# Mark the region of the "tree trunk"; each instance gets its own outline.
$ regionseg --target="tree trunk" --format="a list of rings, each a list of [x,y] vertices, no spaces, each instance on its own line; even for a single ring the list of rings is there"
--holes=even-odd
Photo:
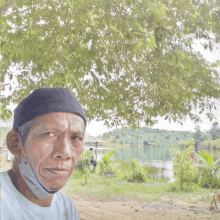
[[[97,160],[97,141],[96,144],[96,148],[95,152],[96,156],[96,162]]]
[[[194,144],[195,150],[195,152],[198,153],[198,143],[196,143]]]
[[[85,186],[87,183],[87,170],[86,169],[88,168],[85,168]]]
[[[183,191],[183,186],[182,173],[182,166],[181,169],[181,176],[180,181],[181,187],[181,191]]]

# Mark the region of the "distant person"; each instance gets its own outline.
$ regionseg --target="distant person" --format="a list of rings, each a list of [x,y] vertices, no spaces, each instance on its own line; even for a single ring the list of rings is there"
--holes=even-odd
[[[94,156],[91,156],[90,163],[94,166],[94,170],[96,168],[97,164],[98,163],[94,160]]]
[[[14,114],[13,129],[7,135],[6,141],[8,149],[14,156],[13,166],[10,170],[0,173],[1,183],[1,219],[4,220],[50,220],[79,220],[78,213],[72,200],[68,197],[63,195],[59,190],[65,186],[77,162],[83,151],[83,146],[86,123],[86,118],[80,103],[67,88],[55,87],[57,88],[40,88],[35,90],[18,104]]]

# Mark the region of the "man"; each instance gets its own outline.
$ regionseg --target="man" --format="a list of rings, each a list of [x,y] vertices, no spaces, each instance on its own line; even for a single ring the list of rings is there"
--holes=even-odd
[[[95,168],[93,169],[94,171],[97,165],[97,163],[94,159],[94,156],[91,156],[90,162],[94,167]]]
[[[13,130],[7,134],[6,142],[9,150],[14,156],[13,167],[8,171],[0,173],[1,181],[1,219],[4,220],[20,219],[25,220],[78,220],[79,218],[73,202],[69,197],[63,195],[59,190],[64,187],[83,151],[83,144],[86,125],[86,118],[83,110],[79,102],[68,89],[58,87],[56,88],[41,88],[37,89],[19,103],[15,110],[14,117]]]

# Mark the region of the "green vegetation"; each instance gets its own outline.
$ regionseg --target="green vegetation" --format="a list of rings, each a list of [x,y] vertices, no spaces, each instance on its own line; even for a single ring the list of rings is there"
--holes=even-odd
[[[88,120],[96,119],[104,121],[108,127],[123,124],[134,129],[140,122],[144,122],[147,126],[156,123],[155,117],[160,116],[168,120],[182,123],[187,115],[194,121],[199,121],[199,114],[193,114],[195,108],[199,113],[205,112],[210,120],[214,118],[211,111],[215,106],[212,98],[216,99],[220,97],[218,74],[215,67],[219,66],[219,62],[209,62],[192,46],[199,41],[205,50],[213,51],[214,45],[220,41],[219,21],[219,14],[220,2],[215,0],[203,1],[191,1],[181,0],[177,1],[157,0],[152,1],[128,0],[74,0],[59,1],[55,0],[32,1],[22,0],[0,0],[1,16],[1,71],[0,82],[10,93],[1,99],[1,118],[11,118],[12,112],[7,108],[11,102],[18,103],[32,91],[40,87],[65,87],[70,89],[77,97],[85,108],[85,112]],[[15,69],[11,70],[12,65]]]
[[[154,129],[146,127],[141,127],[143,128],[135,129],[137,130],[127,129],[127,130],[122,128],[120,129],[116,129],[103,134],[103,135],[99,137],[101,138],[107,142],[107,143],[102,144],[102,146],[106,146],[118,148],[126,148],[130,147],[132,148],[147,149],[156,147],[169,148],[173,145],[177,146],[180,141],[185,141],[191,138],[195,138],[198,142],[198,138],[200,140],[200,145],[206,140],[211,140],[211,135],[209,131],[203,132],[200,133],[202,134],[198,137],[196,132],[184,131],[171,131],[159,129]]]
[[[197,165],[199,168],[200,177],[199,180],[199,185],[203,187],[210,188],[215,188],[219,186],[220,188],[220,180],[217,176],[217,173],[220,168],[220,158],[215,161],[214,160],[214,159],[208,152],[202,151],[203,152],[199,152],[199,156],[197,161]]]
[[[111,170],[116,174],[114,178],[109,178],[103,175],[103,167],[102,162],[98,164],[97,168],[94,173],[90,172],[88,175],[88,186],[83,187],[82,179],[83,177],[78,169],[73,173],[68,183],[69,187],[71,185],[70,193],[77,191],[78,193],[82,192],[102,196],[106,196],[119,195],[123,198],[130,196],[134,196],[137,198],[148,201],[160,199],[160,196],[168,193],[172,193],[172,196],[177,195],[182,195],[189,196],[189,194],[197,196],[197,200],[209,201],[211,196],[211,207],[214,203],[217,209],[216,199],[215,197],[220,186],[220,179],[217,175],[217,172],[220,168],[220,164],[219,166],[220,159],[214,162],[213,158],[208,154],[204,152],[200,152],[195,159],[195,165],[191,160],[189,156],[194,149],[194,139],[188,139],[190,140],[180,142],[181,149],[178,149],[173,146],[169,149],[174,155],[173,161],[174,161],[174,175],[176,181],[168,184],[166,179],[162,179],[158,174],[159,169],[154,167],[142,166],[138,163],[137,159],[131,158],[129,162],[118,160],[113,160],[111,163]],[[209,190],[206,186],[207,184],[210,188],[212,192],[208,194]],[[112,151],[107,158],[110,158]],[[198,198],[199,192],[200,194],[200,198]],[[215,189],[213,193],[213,186]]]
[[[179,150],[174,147],[173,147],[170,149],[171,151],[174,155],[173,162],[174,178],[178,179],[177,180],[177,183],[180,183],[179,187],[178,185],[178,190],[180,187],[180,191],[187,190],[199,182],[197,182],[198,178],[198,173],[196,167],[194,167],[192,162],[189,157],[189,156],[194,149],[194,141],[195,140],[191,139],[188,141],[182,142],[181,145],[185,145],[186,147],[185,149],[181,150]]]
[[[136,159],[130,158],[132,159],[130,159],[133,172],[131,178],[127,180],[129,181],[134,182],[144,182],[145,180],[145,173],[144,173],[142,168],[141,165],[138,164]]]
[[[220,163],[219,165],[220,159],[220,158],[214,162],[213,158],[208,152],[202,151],[203,152],[199,152],[199,154],[200,164],[198,164],[206,178],[205,177],[206,182],[210,187],[211,192],[210,195],[211,199],[212,198],[211,202],[211,206],[212,208],[214,202],[216,209],[217,209],[216,199],[215,197],[217,190],[220,185],[220,180],[217,176],[217,173],[220,168]],[[215,188],[214,193],[213,191],[213,184]]]
[[[91,174],[89,182],[87,186],[82,186],[82,183],[80,177],[76,174],[78,173],[74,173],[71,178],[68,182],[67,186],[71,186],[71,187],[68,193],[75,193],[75,192],[79,193],[83,193],[94,194],[98,196],[104,196],[109,197],[113,195],[118,195],[124,198],[127,196],[135,196],[138,198],[145,200],[157,200],[158,194],[167,192],[168,185],[160,186],[148,185],[144,183],[130,183],[124,180],[115,179],[106,177],[100,177],[95,174]],[[157,194],[156,198],[152,196],[152,192],[155,196]]]
[[[108,154],[110,155],[104,154],[103,155],[102,159],[101,157],[102,161],[100,162],[99,162],[101,169],[101,173],[106,173],[108,171],[112,171],[112,169],[110,165],[110,164],[112,161],[110,160],[112,156],[115,152],[115,150],[113,150]]]
[[[203,201],[208,202],[207,195],[209,193],[209,189],[205,189],[200,187],[191,187],[183,192],[177,190],[175,189],[179,187],[177,182],[171,183],[167,183],[167,181],[155,175],[158,171],[158,168],[144,166],[141,168],[143,173],[145,177],[143,182],[131,181],[133,173],[133,167],[132,163],[127,162],[119,160],[114,160],[112,164],[114,170],[116,174],[116,178],[109,178],[99,174],[101,169],[99,165],[97,166],[97,170],[89,174],[88,183],[87,185],[84,185],[84,178],[82,174],[77,170],[73,172],[67,184],[66,192],[68,195],[76,193],[84,193],[102,197],[120,196],[120,198],[125,199],[128,197],[133,196],[141,200],[146,201],[160,200],[160,197],[164,195],[168,195],[171,201],[174,196],[180,198],[186,201],[189,201],[196,198],[199,201]]]
[[[90,174],[88,181],[88,186],[82,187],[83,183],[83,177],[80,172],[76,169],[72,174],[70,179],[67,185],[71,185],[72,190],[71,188],[70,192],[78,191],[79,192],[84,192],[89,191],[89,193],[94,193],[98,195],[102,195],[109,196],[114,194],[115,195],[127,196],[128,195],[136,195],[137,192],[143,195],[143,190],[150,190],[150,186],[142,183],[139,185],[133,184],[136,182],[135,179],[132,179],[133,175],[133,167],[131,163],[126,162],[118,160],[114,160],[112,163],[112,169],[116,174],[115,178],[110,178],[103,176],[105,175],[100,175],[102,169],[100,165],[98,164],[96,171]],[[158,169],[149,167],[142,167],[142,172],[145,177],[143,182],[145,183],[148,182],[153,183],[157,181],[161,183],[166,183],[166,180],[162,180],[159,178],[152,178],[152,174],[156,176]],[[164,190],[154,186],[151,187],[152,192],[158,193]],[[72,189],[72,184],[74,186]],[[90,190],[87,189],[90,188]]]
[[[87,184],[87,180],[88,178],[89,172],[91,172],[90,160],[92,152],[88,151],[83,151],[76,165],[75,166],[76,169],[83,175],[84,175],[85,179],[85,185]]]

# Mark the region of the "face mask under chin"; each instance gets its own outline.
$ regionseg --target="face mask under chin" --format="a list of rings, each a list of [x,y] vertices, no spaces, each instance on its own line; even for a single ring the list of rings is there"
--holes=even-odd
[[[18,165],[21,175],[25,182],[33,193],[38,199],[45,199],[51,195],[59,191],[57,190],[52,190],[46,187],[42,181],[39,178],[36,172],[27,159],[24,152],[23,146],[22,144],[22,149],[25,158],[20,161],[19,159],[18,164]]]

